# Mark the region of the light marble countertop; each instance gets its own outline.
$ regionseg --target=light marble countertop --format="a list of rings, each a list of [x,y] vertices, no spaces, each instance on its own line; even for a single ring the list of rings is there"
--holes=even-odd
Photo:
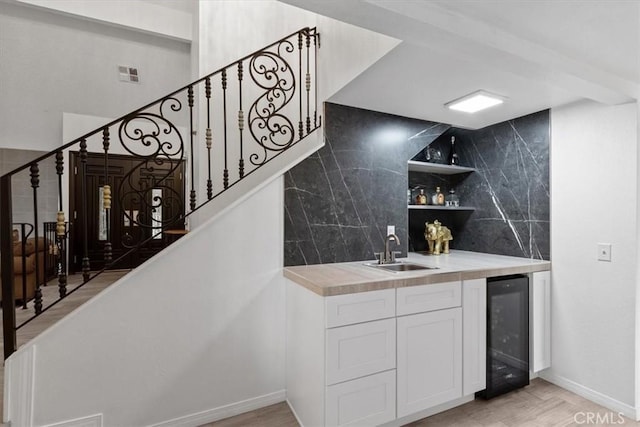
[[[551,261],[545,261],[523,258],[454,250],[450,254],[432,255],[424,255],[410,252],[407,257],[398,260],[438,268],[429,270],[418,270],[403,272],[393,272],[366,266],[367,261],[287,267],[284,268],[284,277],[322,296],[330,296],[392,288],[483,278],[516,274],[523,274],[551,270]]]

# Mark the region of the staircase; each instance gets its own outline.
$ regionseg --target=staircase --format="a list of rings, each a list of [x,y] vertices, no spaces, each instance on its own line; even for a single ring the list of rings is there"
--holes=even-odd
[[[276,280],[282,263],[268,243],[281,237],[281,230],[264,230],[279,221],[277,212],[266,207],[282,204],[280,174],[320,147],[317,78],[316,54],[321,40],[315,28],[305,28],[244,57],[148,105],[111,122],[1,177],[0,182],[0,255],[5,366],[5,421],[15,425],[40,425],[40,413],[67,423],[69,403],[34,409],[34,402],[55,402],[57,397],[81,408],[95,408],[64,425],[98,425],[147,424],[149,419],[165,420],[193,402],[181,402],[181,397],[154,395],[159,390],[181,390],[186,377],[190,387],[198,388],[199,372],[177,372],[199,364],[190,359],[208,356],[215,361],[215,342],[190,342],[192,325],[205,325],[203,335],[216,341],[228,325],[215,323],[217,312],[240,323],[256,321],[242,318],[247,307],[236,306],[233,295],[217,295],[210,283],[220,279],[238,283],[235,290],[250,299],[270,298],[273,286],[254,286]],[[14,286],[12,191],[26,182],[33,197],[33,242],[43,242],[49,255],[54,257],[58,295],[47,300],[40,266],[45,257],[35,253],[35,291],[30,303],[23,287]],[[40,336],[36,343],[17,348],[17,332],[108,271],[121,268],[134,254],[145,254],[144,263]],[[42,202],[41,173],[44,165],[56,169],[58,210],[50,213]],[[128,413],[122,396],[129,400],[155,398],[158,402],[157,415]],[[71,242],[83,278],[71,286],[67,277],[72,261]],[[15,299],[19,299],[34,313],[21,322],[17,322]],[[210,421],[211,415],[192,412],[176,424]],[[149,258],[159,247],[165,248],[169,229],[186,236]],[[141,377],[151,385],[144,397],[135,391]],[[46,239],[44,223],[55,221],[55,237]],[[115,166],[125,155],[132,166],[124,173]],[[176,352],[188,351],[190,355],[184,363],[175,363]],[[79,184],[71,196],[64,184],[73,179]],[[283,398],[269,395],[253,405]],[[251,272],[256,262],[271,266]],[[106,386],[104,370],[116,388]],[[81,349],[73,341],[82,335],[84,341]],[[164,332],[167,337],[179,337],[162,345]],[[247,236],[230,242],[224,236]],[[228,361],[216,360],[216,371]],[[235,342],[235,338],[223,337],[220,342]],[[106,400],[117,409],[101,407]],[[50,390],[46,384],[56,384],[57,390]],[[208,298],[189,298],[209,293]],[[268,336],[258,337],[268,345]],[[78,161],[70,165],[70,155]]]

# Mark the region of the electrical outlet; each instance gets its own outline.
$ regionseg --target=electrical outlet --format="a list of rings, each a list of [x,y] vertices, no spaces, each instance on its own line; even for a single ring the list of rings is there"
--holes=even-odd
[[[596,258],[600,261],[606,261],[611,262],[611,246],[613,246],[609,243],[600,243],[597,245],[598,249],[598,258]]]
[[[387,228],[387,235],[394,234],[395,234],[395,226],[393,225],[388,225]]]

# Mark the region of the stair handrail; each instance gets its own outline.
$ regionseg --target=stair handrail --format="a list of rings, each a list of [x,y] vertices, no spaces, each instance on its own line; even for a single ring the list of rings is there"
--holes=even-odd
[[[320,46],[320,35],[315,28],[305,27],[227,65],[148,104],[107,123],[1,176],[0,181],[0,275],[2,286],[3,334],[5,359],[16,350],[16,331],[133,253],[140,250],[168,229],[180,224],[193,213],[318,129],[322,123],[322,116],[318,114],[317,51]],[[57,178],[58,205],[55,248],[57,263],[59,298],[43,308],[38,255],[36,251],[36,284],[34,302],[35,314],[17,326],[14,305],[12,238],[12,177],[28,169],[33,200],[33,218],[35,241],[40,239],[38,216],[38,190],[40,186],[40,162],[54,158]],[[99,233],[105,235],[103,267],[92,271],[88,252],[87,205],[87,167],[89,155],[94,152],[104,156],[104,163],[100,202],[105,213]],[[125,194],[134,193],[141,211],[123,211],[130,224],[144,228],[145,234],[136,241],[121,243],[127,250],[114,256],[112,229],[112,206],[120,205],[113,198],[117,193],[123,206]],[[65,170],[64,153],[77,146],[84,218],[65,219],[63,179]],[[74,222],[75,233],[83,233],[82,282],[71,290],[67,289],[67,243]],[[123,178],[115,192],[115,178],[109,171],[113,137],[110,129],[115,127],[120,147],[140,162]],[[168,182],[185,161],[189,162],[189,195],[185,187],[181,201],[177,194],[148,193],[157,187],[169,192]],[[196,161],[202,160],[194,152],[195,144],[204,142],[206,151],[206,199],[198,204],[195,178]],[[234,103],[227,96],[233,85],[238,92],[236,132],[240,147],[231,146],[228,124],[228,111]],[[214,194],[214,182],[221,180],[212,176],[212,151],[218,144],[223,151],[224,165],[221,188]],[[223,118],[218,118],[211,113],[215,105],[213,84],[220,82]],[[254,84],[255,100],[247,112],[243,108],[243,100],[254,98],[247,94],[246,74]],[[183,210],[169,218],[151,216],[166,209],[168,203],[174,203]],[[237,153],[237,147],[239,151],[237,175],[228,169],[228,156]],[[204,137],[197,141],[200,127],[194,119],[199,112],[206,123]],[[217,140],[212,120],[220,120],[224,131]],[[145,178],[139,177],[138,188],[131,182],[134,172],[146,173]],[[99,150],[90,152],[88,144],[97,141]],[[238,72],[234,82],[227,74],[229,70]],[[188,129],[188,138],[182,138],[181,127]],[[140,153],[126,144],[137,142]],[[251,136],[248,141],[243,138],[245,128]],[[167,173],[162,176],[153,175],[159,170]],[[298,114],[297,120],[291,118],[292,114]],[[151,203],[145,198],[151,194]],[[248,71],[243,67],[248,61]],[[169,120],[171,113],[177,117]]]

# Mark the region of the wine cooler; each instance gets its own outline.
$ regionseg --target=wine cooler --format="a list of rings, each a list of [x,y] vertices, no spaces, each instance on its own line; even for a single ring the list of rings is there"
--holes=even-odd
[[[527,276],[515,275],[487,279],[487,328],[486,389],[477,393],[476,396],[489,399],[529,384],[529,285]]]

